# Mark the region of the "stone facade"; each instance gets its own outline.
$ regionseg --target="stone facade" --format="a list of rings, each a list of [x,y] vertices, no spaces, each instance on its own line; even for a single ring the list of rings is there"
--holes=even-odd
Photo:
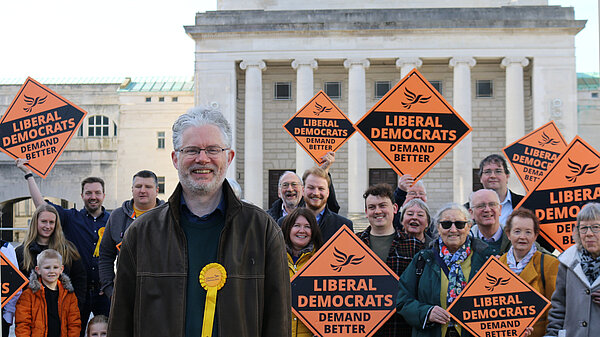
[[[355,123],[375,102],[374,87],[375,81],[389,81],[393,85],[414,66],[428,79],[441,82],[443,95],[474,128],[473,133],[435,167],[424,179],[433,209],[448,201],[465,202],[473,185],[473,170],[482,158],[491,153],[499,153],[503,147],[551,119],[555,120],[568,140],[573,138],[578,129],[574,37],[584,26],[585,21],[574,20],[573,9],[547,5],[547,1],[453,1],[453,8],[445,8],[444,1],[418,1],[408,4],[398,1],[369,2],[369,9],[360,1],[309,1],[291,3],[287,1],[251,1],[221,0],[216,11],[196,14],[196,25],[186,27],[186,31],[196,42],[195,99],[197,103],[218,102],[226,115],[234,116],[238,154],[235,168],[227,174],[239,178],[249,199],[262,207],[268,206],[268,171],[295,168],[301,173],[310,164],[281,126],[328,81],[341,82],[342,96],[334,101]],[[332,172],[343,214],[362,217],[362,192],[367,186],[370,170],[389,167],[378,154],[360,141],[360,135],[356,135],[338,151]],[[292,83],[292,98],[286,101],[273,100],[273,84],[280,81]],[[262,120],[263,136],[258,140],[246,135],[248,121]],[[492,97],[477,97],[477,82],[490,80],[494,87]],[[250,153],[261,157],[262,169],[244,160]],[[260,190],[244,180],[243,175],[261,178]],[[510,187],[523,192],[517,180],[513,178]]]

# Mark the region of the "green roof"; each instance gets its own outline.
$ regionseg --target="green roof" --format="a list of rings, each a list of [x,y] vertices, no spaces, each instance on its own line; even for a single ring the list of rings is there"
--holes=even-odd
[[[600,80],[599,73],[577,73],[577,78],[578,90],[595,90],[600,88]]]
[[[138,78],[134,77],[132,78],[126,78],[121,85],[120,92],[170,92],[193,91],[194,85],[193,78],[189,77],[158,77]]]

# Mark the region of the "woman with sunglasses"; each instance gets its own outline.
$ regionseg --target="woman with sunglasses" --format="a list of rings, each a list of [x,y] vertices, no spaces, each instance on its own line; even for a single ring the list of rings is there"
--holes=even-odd
[[[451,203],[444,206],[439,210],[434,219],[439,236],[433,241],[430,249],[423,250],[416,254],[411,263],[401,276],[397,304],[397,309],[400,313],[413,328],[413,336],[457,337],[471,335],[452,320],[446,309],[466,286],[468,281],[474,276],[492,253],[487,244],[480,240],[469,236],[471,221],[468,211],[462,206],[455,203]],[[421,275],[417,277],[417,270],[422,271]]]
[[[572,234],[575,244],[563,252],[558,259],[560,263],[556,283],[556,289],[551,299],[552,305],[548,317],[547,336],[558,336],[561,330],[566,331],[565,337],[586,337],[597,336],[600,332],[600,203],[588,203],[577,214],[576,226]]]
[[[286,244],[290,279],[316,252],[323,244],[321,233],[315,217],[311,211],[304,207],[298,207],[285,217],[282,224],[282,230]],[[312,333],[296,316],[292,314],[292,337],[313,337]]]
[[[540,231],[539,218],[531,211],[524,208],[520,208],[512,212],[508,218],[504,230],[512,245],[508,252],[501,256],[500,261],[508,266],[514,272],[546,298],[550,299],[555,289],[555,285],[559,262],[553,255],[547,254],[538,250],[535,243]],[[532,336],[537,337],[545,336],[548,312],[546,311],[534,325]]]

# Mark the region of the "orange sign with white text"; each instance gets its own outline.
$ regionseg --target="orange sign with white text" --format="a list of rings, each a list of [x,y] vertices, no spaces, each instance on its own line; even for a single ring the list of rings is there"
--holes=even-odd
[[[350,121],[346,116],[328,96],[321,90],[292,117],[282,126],[294,139],[313,159],[317,163],[321,163],[321,158],[329,152],[334,152],[342,146],[350,137],[354,133],[355,129]]]
[[[43,85],[28,77],[0,121],[0,150],[15,159],[20,158],[29,159],[28,165],[33,172],[45,178],[55,164],[64,149],[79,127],[85,116],[86,112]]]
[[[473,335],[481,337],[499,336],[522,336],[526,328],[534,324],[550,305],[549,301],[492,255],[484,265],[447,309],[451,316]]]
[[[313,333],[318,336],[358,337],[371,336],[395,313],[395,300],[398,290],[398,276],[347,227],[343,226],[292,278],[292,310]]]
[[[524,187],[528,191],[532,190],[542,179],[554,162],[566,149],[567,144],[555,123],[551,121],[511,144],[503,149],[504,153]]]
[[[410,174],[417,180],[421,178],[431,169],[455,146],[470,133],[472,129],[443,97],[417,70],[413,69],[410,73],[399,82],[356,123],[355,127],[392,167],[399,175]]]
[[[534,211],[540,221],[541,235],[557,249],[562,252],[575,243],[572,238],[572,231],[576,223],[576,217],[580,209],[588,202],[600,202],[600,153],[577,135],[562,155],[557,160],[535,188],[526,195],[516,208],[523,207]]]
[[[12,264],[8,258],[2,253],[0,252],[1,269],[2,281],[2,286],[1,305],[2,307],[24,287],[28,284],[28,280],[19,270],[16,266]]]

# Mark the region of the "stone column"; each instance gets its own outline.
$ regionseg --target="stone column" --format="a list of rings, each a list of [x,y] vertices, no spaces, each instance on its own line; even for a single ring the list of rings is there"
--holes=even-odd
[[[296,86],[296,111],[300,110],[314,95],[314,79],[313,72],[317,69],[318,65],[316,59],[296,59],[292,61],[291,66],[297,71]],[[300,145],[296,144],[296,172],[300,177],[309,168],[316,164],[313,160]]]
[[[421,59],[417,57],[401,57],[396,60],[396,67],[401,70],[400,71],[401,76],[400,77],[401,79],[405,77],[412,69],[417,68],[417,69],[421,67],[423,63]]]
[[[368,176],[366,154],[366,141],[360,135],[356,134],[349,139],[348,144],[348,214],[351,218],[357,215],[364,217],[364,204],[362,199],[362,195],[368,186]],[[346,59],[343,66],[348,69],[348,116],[352,123],[356,122],[367,112],[366,101],[366,76],[365,72],[371,63],[366,59]]]
[[[453,77],[453,107],[462,117],[466,122],[472,125],[472,120],[471,101],[472,97],[471,92],[471,69],[476,63],[475,59],[471,57],[453,57],[449,63],[449,67],[454,68]],[[453,200],[462,204],[467,201],[469,196],[472,191],[472,167],[473,163],[472,152],[472,134],[468,134],[453,150]]]
[[[523,68],[529,64],[528,58],[523,57],[505,57],[501,63],[501,67],[506,69],[506,104],[505,130],[506,145],[508,145],[525,135],[524,124],[524,99]]]
[[[240,68],[245,70],[245,126],[244,139],[245,143],[244,152],[244,198],[262,208],[264,195],[263,188],[265,186],[263,176],[263,133],[262,123],[263,119],[262,94],[262,72],[266,67],[265,62],[261,60],[245,60],[240,63]]]

